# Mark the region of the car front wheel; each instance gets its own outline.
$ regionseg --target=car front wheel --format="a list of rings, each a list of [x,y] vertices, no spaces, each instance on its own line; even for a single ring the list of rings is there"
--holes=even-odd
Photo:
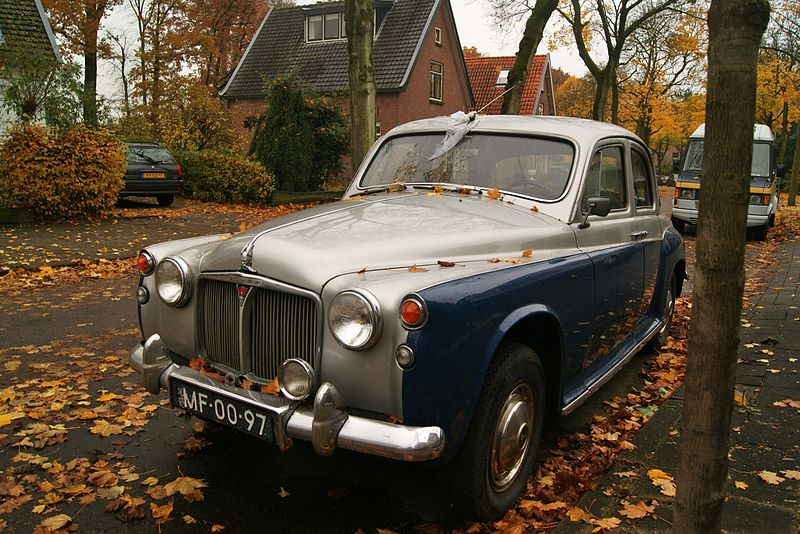
[[[455,497],[459,506],[465,514],[476,519],[487,521],[496,519],[515,503],[523,489],[535,463],[545,414],[545,384],[541,363],[533,349],[517,343],[506,343],[500,347],[488,372],[477,408],[460,452],[448,467],[446,479],[448,491]]]

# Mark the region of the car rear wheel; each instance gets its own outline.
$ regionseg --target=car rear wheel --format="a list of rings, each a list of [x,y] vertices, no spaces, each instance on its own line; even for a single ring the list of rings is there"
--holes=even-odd
[[[500,347],[488,372],[477,408],[460,451],[446,470],[447,491],[456,498],[456,503],[467,516],[484,521],[495,520],[512,506],[524,488],[535,463],[545,414],[545,386],[542,366],[535,352],[528,347],[517,343],[506,343]]]
[[[753,228],[752,233],[754,239],[758,241],[762,241],[766,240],[768,232],[770,225],[768,220],[764,225]]]
[[[681,220],[677,219],[673,217],[671,220],[673,226],[679,233],[683,234],[685,231],[685,222]]]
[[[165,207],[169,206],[173,203],[174,199],[174,194],[165,194],[163,195],[157,195],[157,199],[159,206]]]
[[[651,347],[656,350],[659,349],[665,345],[670,332],[675,305],[676,283],[676,276],[673,274],[670,280],[661,317],[663,324],[656,335],[651,342]]]

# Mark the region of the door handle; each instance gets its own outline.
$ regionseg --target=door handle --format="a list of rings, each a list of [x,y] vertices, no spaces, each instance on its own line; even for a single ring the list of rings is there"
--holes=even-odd
[[[634,239],[640,239],[645,237],[648,235],[648,231],[644,230],[636,232],[630,234],[630,237]]]

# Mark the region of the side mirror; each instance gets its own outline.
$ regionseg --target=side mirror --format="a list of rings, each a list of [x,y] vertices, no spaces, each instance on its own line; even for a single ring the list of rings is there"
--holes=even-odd
[[[583,221],[577,227],[581,229],[589,227],[589,223],[587,222],[589,215],[596,215],[602,217],[607,216],[612,207],[612,199],[605,197],[590,197],[585,202],[585,204],[587,211]]]
[[[784,164],[781,164],[777,165],[777,176],[782,179],[786,176],[787,172],[787,166]]]

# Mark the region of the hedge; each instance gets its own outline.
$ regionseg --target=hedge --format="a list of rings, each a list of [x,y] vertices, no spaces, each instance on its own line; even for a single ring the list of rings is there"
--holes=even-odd
[[[182,169],[184,182],[183,194],[192,195],[204,200],[226,202],[268,204],[274,189],[274,178],[258,162],[231,152],[204,150],[202,151],[185,151],[174,154]]]

